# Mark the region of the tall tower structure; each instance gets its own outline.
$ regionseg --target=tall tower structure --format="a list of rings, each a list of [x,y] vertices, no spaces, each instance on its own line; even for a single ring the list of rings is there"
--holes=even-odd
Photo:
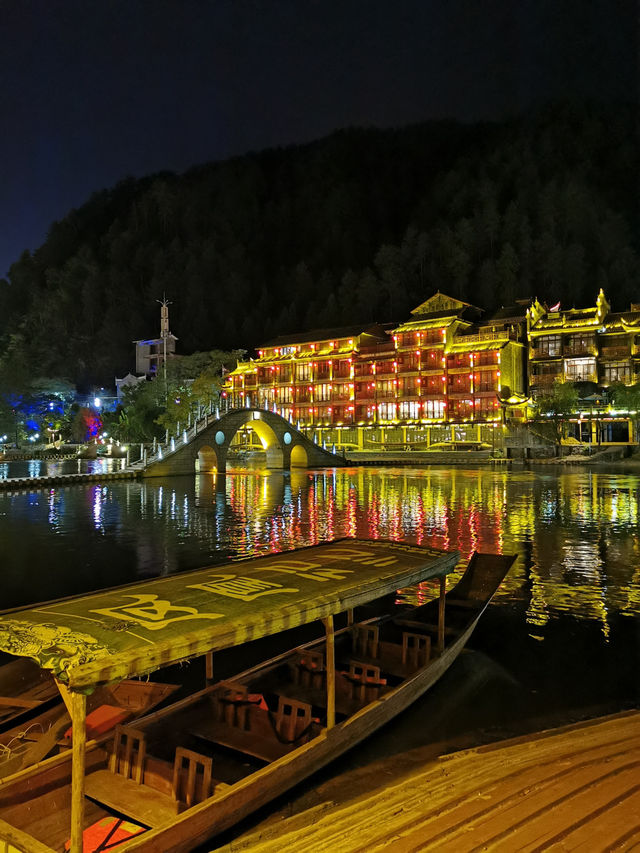
[[[169,326],[169,302],[164,295],[162,300],[158,300],[161,307],[160,318],[160,334],[158,338],[134,341],[136,348],[136,371],[137,375],[143,374],[150,378],[158,377],[160,367],[162,367],[162,375],[166,380],[166,369],[167,361],[175,352],[177,338],[171,332]]]
[[[166,295],[163,295],[163,299],[160,303],[161,307],[161,337],[163,345],[163,373],[165,382],[166,384],[167,372],[167,353],[168,341],[171,335],[169,328],[169,307],[170,303],[166,300]]]

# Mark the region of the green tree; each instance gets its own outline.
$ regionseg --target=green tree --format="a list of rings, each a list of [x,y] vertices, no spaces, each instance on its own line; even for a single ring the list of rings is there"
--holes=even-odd
[[[178,425],[186,427],[190,417],[193,419],[212,406],[218,405],[223,381],[223,370],[231,368],[246,355],[244,350],[225,351],[213,350],[169,360],[167,367],[167,394],[165,403],[157,418],[157,424],[171,432],[175,432]],[[163,383],[163,379],[156,379],[153,384]]]
[[[536,399],[536,406],[539,417],[536,426],[545,437],[551,437],[559,449],[566,432],[566,423],[571,415],[575,413],[578,403],[578,393],[573,383],[556,380],[550,392]]]

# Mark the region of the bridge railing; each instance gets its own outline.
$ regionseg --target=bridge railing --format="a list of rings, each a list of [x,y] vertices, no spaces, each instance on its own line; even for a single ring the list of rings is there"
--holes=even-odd
[[[130,464],[129,469],[140,470],[171,455],[179,450],[186,444],[190,443],[196,436],[219,418],[217,413],[206,412],[200,418],[196,418],[190,426],[169,437],[168,433],[164,442],[154,442],[150,453],[145,447],[141,458]]]
[[[181,449],[195,438],[204,430],[220,419],[220,411],[214,412],[205,412],[200,418],[196,418],[187,428],[182,430],[178,429],[175,435],[169,437],[168,432],[164,442],[154,442],[151,453],[145,448],[140,459],[130,464],[128,469],[142,470],[155,462],[161,461]],[[319,450],[323,450],[332,455],[339,455],[326,448],[316,444]],[[315,444],[311,438],[301,433],[304,438],[311,443]],[[291,428],[296,432],[300,432],[292,424]],[[223,414],[230,414],[229,410]]]

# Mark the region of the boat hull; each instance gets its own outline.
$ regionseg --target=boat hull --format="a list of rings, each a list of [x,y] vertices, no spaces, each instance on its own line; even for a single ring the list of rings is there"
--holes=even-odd
[[[152,830],[125,845],[120,849],[140,853],[186,853],[215,835],[227,829],[307,778],[364,740],[408,707],[433,686],[454,662],[463,649],[480,618],[480,613],[472,624],[436,659],[427,667],[379,699],[366,706],[348,719],[329,730],[325,730],[317,737],[214,797],[176,817],[170,825]]]

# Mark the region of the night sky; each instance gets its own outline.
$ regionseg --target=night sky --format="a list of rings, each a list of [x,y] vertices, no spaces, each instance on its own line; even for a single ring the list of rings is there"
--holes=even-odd
[[[543,99],[574,96],[638,102],[637,44],[639,11],[635,0],[0,0],[0,277],[25,248],[36,249],[43,241],[50,223],[83,203],[93,191],[108,187],[127,175],[140,176],[162,170],[182,171],[196,164],[267,147],[313,140],[341,127],[359,125],[396,126],[432,118],[491,119],[522,112]]]

